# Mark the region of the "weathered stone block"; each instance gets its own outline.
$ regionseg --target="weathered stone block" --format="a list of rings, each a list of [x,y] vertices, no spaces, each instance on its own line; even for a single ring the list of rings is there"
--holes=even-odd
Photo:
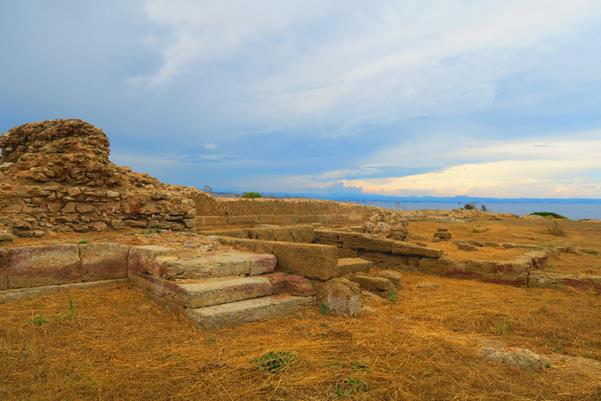
[[[47,246],[38,246],[13,248],[8,251],[8,277],[10,288],[23,288],[76,282],[81,281],[81,277],[79,251],[77,245],[51,245]]]
[[[402,287],[402,275],[400,272],[393,270],[384,270],[377,273],[380,277],[383,277],[391,281],[398,290]]]
[[[319,305],[323,305],[331,311],[335,313],[353,316],[358,315],[361,311],[361,293],[359,285],[343,278],[335,278],[325,282],[315,281],[313,283],[316,293],[316,298]]]
[[[128,262],[128,270],[148,274],[158,277],[162,275],[165,263],[171,260],[176,261],[178,256],[175,256],[175,249],[166,247],[149,245],[150,246],[135,246],[130,248]]]
[[[460,265],[456,262],[450,259],[445,257],[439,258],[421,258],[419,262],[419,270],[425,273],[432,274],[437,274],[442,275],[456,271],[464,270],[464,267]]]
[[[244,248],[252,250],[256,252],[265,252],[276,256],[279,270],[285,271],[287,273],[296,274],[315,279],[327,280],[338,275],[337,264],[337,249],[333,246],[312,244],[269,241],[236,238],[220,237],[219,240],[225,244]]]
[[[380,277],[358,274],[351,277],[350,280],[359,284],[361,288],[369,291],[388,294],[395,291],[396,289],[393,283],[388,279],[384,277]]]
[[[8,283],[8,254],[6,250],[0,249],[0,290],[5,290],[9,288]]]
[[[416,256],[435,258],[441,257],[443,253],[441,250],[425,247],[402,241],[393,241],[391,252],[394,254]]]
[[[92,243],[88,244],[80,244],[79,247],[81,259],[81,269],[83,281],[93,281],[122,278],[126,278],[128,269],[128,256],[130,247],[124,245],[112,243]]]
[[[276,272],[267,276],[271,281],[275,293],[280,293],[285,292],[297,296],[312,296],[314,292],[313,286],[309,280],[303,276],[287,274],[281,272]]]

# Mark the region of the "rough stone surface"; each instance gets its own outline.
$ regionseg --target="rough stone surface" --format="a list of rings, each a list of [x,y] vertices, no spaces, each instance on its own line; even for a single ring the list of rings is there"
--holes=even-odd
[[[311,305],[314,301],[312,297],[297,297],[286,295],[275,295],[266,297],[251,299],[230,303],[193,309],[187,309],[186,314],[191,320],[204,329],[212,329],[223,327],[232,326],[254,321],[287,316],[307,306]]]
[[[325,306],[334,313],[352,316],[357,316],[361,311],[361,293],[359,285],[343,278],[335,278],[324,282],[320,282],[316,281],[313,283],[315,288],[317,301],[319,305]]]
[[[128,256],[130,247],[124,245],[112,243],[92,243],[88,244],[79,244],[79,248],[81,260],[82,281],[94,281],[121,278],[126,278],[128,269]]]
[[[352,257],[354,258],[342,258],[338,259],[337,263],[340,274],[363,272],[369,271],[374,264],[370,261],[362,258]]]
[[[92,281],[94,282],[76,283],[45,286],[29,288],[25,288],[0,291],[0,304],[27,298],[50,295],[55,294],[72,289],[105,288],[111,288],[129,285],[129,279],[114,279],[114,280]]]
[[[359,284],[361,288],[370,291],[386,296],[390,293],[396,290],[395,286],[388,278],[384,277],[371,276],[362,274],[358,274],[351,276],[350,280]]]
[[[425,273],[432,274],[437,274],[442,275],[446,274],[450,272],[456,271],[461,269],[460,265],[456,262],[446,257],[436,258],[424,258],[420,259],[419,264],[419,270]]]
[[[338,275],[337,262],[337,249],[333,246],[313,244],[295,243],[272,241],[268,241],[220,237],[220,242],[227,245],[231,245],[251,250],[255,252],[263,252],[275,255],[277,262],[278,269],[287,273],[301,275],[313,279],[327,280]]]
[[[234,302],[242,300],[255,298],[272,295],[274,291],[271,281],[265,277],[224,277],[182,282],[175,282],[184,290],[173,300],[189,308],[195,308]]]
[[[488,360],[494,363],[502,363],[522,369],[533,371],[542,371],[549,363],[548,359],[527,349],[515,348],[482,347],[481,350],[481,355]]]
[[[188,230],[195,227],[195,220],[189,216],[196,214],[195,199],[210,198],[196,189],[163,184],[156,179],[147,175],[132,172],[129,168],[116,166],[109,159],[109,142],[103,131],[81,120],[70,119],[35,122],[13,128],[0,137],[0,227],[3,223],[12,233],[22,237],[40,237],[48,230],[73,232],[104,231],[110,228],[119,229],[127,226],[179,230]]]
[[[419,289],[433,290],[436,289],[440,288],[440,284],[439,283],[431,282],[420,282],[416,284],[416,288]]]
[[[402,275],[400,272],[393,270],[385,270],[377,272],[378,276],[383,277],[391,281],[397,289],[403,288],[402,287]]]
[[[477,246],[471,244],[466,242],[460,241],[456,241],[455,244],[458,249],[464,251],[469,251],[469,252],[473,251],[477,251]]]
[[[264,276],[269,278],[274,288],[274,293],[287,293],[291,295],[302,296],[311,296],[315,294],[311,281],[304,277],[299,275],[293,275],[280,272],[269,274]]]
[[[396,211],[384,210],[381,209],[369,217],[368,221],[363,224],[362,229],[364,233],[374,234],[395,240],[399,240],[404,241],[408,239],[408,227],[406,218]]]
[[[5,290],[9,288],[8,279],[8,254],[6,250],[0,249],[0,290]]]
[[[77,245],[49,245],[47,246],[36,246],[11,248],[8,252],[8,278],[11,289],[52,285],[76,282],[81,281],[81,277],[79,251]]]
[[[178,259],[175,255],[176,251],[174,248],[150,245],[148,246],[135,246],[130,249],[128,263],[128,267],[130,271],[149,274],[158,277],[162,275],[165,263],[169,260],[174,260]]]

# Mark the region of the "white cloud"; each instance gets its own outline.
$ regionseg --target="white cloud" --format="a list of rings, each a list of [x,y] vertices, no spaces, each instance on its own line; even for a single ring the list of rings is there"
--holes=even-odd
[[[513,141],[490,143],[485,146],[470,148],[464,150],[450,149],[455,156],[482,161],[455,164],[437,171],[401,177],[346,180],[341,181],[347,187],[355,187],[369,193],[404,195],[462,195],[496,197],[555,197],[559,198],[582,197],[601,198],[601,131],[561,138],[547,139],[542,143],[534,141]]]

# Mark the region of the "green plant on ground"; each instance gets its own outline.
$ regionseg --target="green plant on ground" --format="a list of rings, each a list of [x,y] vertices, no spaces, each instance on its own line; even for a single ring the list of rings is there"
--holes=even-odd
[[[48,323],[48,321],[43,315],[39,314],[40,315],[35,315],[32,320],[32,323],[37,326],[41,326],[46,323]]]
[[[498,335],[503,335],[509,333],[510,329],[511,329],[510,324],[510,323],[504,320],[500,321],[495,324],[495,330]]]
[[[543,217],[549,217],[557,219],[566,219],[566,217],[553,212],[550,212],[539,211],[529,214],[531,215],[535,215]]]
[[[65,320],[70,320],[68,321],[74,320],[75,316],[75,305],[73,300],[71,299],[73,298],[69,298],[68,306],[68,310],[66,315],[64,317]]]
[[[388,295],[388,299],[393,303],[396,303],[398,299],[398,295],[397,291],[390,291]]]
[[[78,244],[87,244],[91,241],[84,239],[83,239],[79,241]]]
[[[258,192],[252,191],[250,192],[246,192],[241,195],[242,198],[262,198],[262,194]]]
[[[270,373],[275,373],[280,371],[291,363],[295,361],[297,357],[296,353],[287,351],[271,351],[255,359],[254,362],[259,370]]]
[[[329,315],[331,314],[331,310],[327,305],[323,304],[321,305],[320,306],[320,314],[325,315]]]
[[[348,397],[358,392],[363,392],[367,391],[367,384],[364,380],[348,376],[342,383],[337,383],[334,387],[334,394],[336,398]]]
[[[351,367],[353,370],[360,371],[367,371],[369,370],[369,366],[366,363],[359,361],[355,362],[353,362],[351,363]]]

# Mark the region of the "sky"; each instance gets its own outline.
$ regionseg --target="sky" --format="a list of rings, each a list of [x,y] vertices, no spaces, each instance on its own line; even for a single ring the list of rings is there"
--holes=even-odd
[[[251,2],[236,0],[4,0],[0,2],[0,133],[26,122],[57,118],[82,118],[103,129],[111,141],[111,160],[172,183],[223,190],[297,193],[321,195],[366,193],[406,196],[450,196],[562,198],[601,198],[601,1],[597,0],[372,0],[256,0]]]

